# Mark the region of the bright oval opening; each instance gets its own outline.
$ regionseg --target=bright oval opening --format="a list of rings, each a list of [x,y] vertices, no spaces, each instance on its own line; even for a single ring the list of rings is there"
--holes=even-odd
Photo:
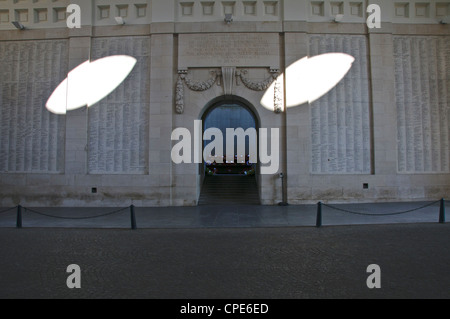
[[[305,57],[295,62],[286,69],[286,107],[294,107],[308,102],[311,103],[317,100],[336,86],[345,76],[351,68],[355,59],[350,55],[342,53],[328,53],[309,58]],[[274,83],[266,92],[260,103],[266,108],[273,111]]]
[[[88,107],[94,105],[115,90],[126,78],[133,69],[136,63],[136,59],[129,56],[112,56],[100,59],[90,64],[90,75],[89,79],[90,85],[87,103]]]
[[[45,107],[51,112],[57,114],[66,114],[66,112],[80,108],[84,106],[91,106],[103,99],[117,88],[125,79],[133,69],[136,63],[136,59],[129,56],[119,55],[102,58],[93,62],[87,61],[83,63],[71,71],[63,82],[57,87],[48,100]]]

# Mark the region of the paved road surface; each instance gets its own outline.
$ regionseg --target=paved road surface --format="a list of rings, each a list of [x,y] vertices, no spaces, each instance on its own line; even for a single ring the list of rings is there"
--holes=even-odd
[[[124,229],[0,228],[0,298],[201,298],[267,298],[271,299],[330,298],[450,298],[450,224],[415,223],[409,224],[336,226],[329,227],[247,228],[151,229],[128,230]],[[71,290],[66,287],[66,267],[72,263],[81,266],[81,289]],[[366,287],[367,276],[366,269],[369,264],[378,264],[381,268],[381,289],[371,290]]]

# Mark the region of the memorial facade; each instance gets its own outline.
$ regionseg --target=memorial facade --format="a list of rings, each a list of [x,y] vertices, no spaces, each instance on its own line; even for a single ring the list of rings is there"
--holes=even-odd
[[[258,133],[258,146],[267,139],[266,155],[277,156],[277,170],[268,174],[262,169],[267,163],[260,161],[254,170],[261,204],[273,205],[285,200],[291,204],[330,202],[364,202],[437,200],[450,194],[450,45],[450,0],[369,0],[312,1],[308,0],[234,1],[166,0],[0,0],[0,206],[26,205],[31,206],[191,206],[198,204],[206,172],[202,159],[204,126],[196,126],[199,121],[205,122],[212,109],[224,109],[230,118],[224,121],[239,127],[239,118],[244,117],[241,128],[253,127]],[[69,73],[83,63],[117,55],[131,56],[137,61],[133,69],[119,86],[95,104],[55,114],[46,108],[47,100]],[[173,139],[173,132],[182,127],[191,132],[190,152],[197,161],[178,163],[173,162],[173,147],[181,141]],[[70,3],[79,5],[81,28],[68,28],[67,21],[71,14],[65,10]],[[370,15],[366,7],[376,3],[380,9],[381,28],[369,28],[366,22]],[[335,53],[352,58],[351,66],[344,72],[338,68],[343,64]],[[322,91],[320,86],[336,78],[337,71],[344,75]],[[18,21],[26,28],[20,31],[11,23]],[[93,83],[93,90],[102,90],[101,83]]]

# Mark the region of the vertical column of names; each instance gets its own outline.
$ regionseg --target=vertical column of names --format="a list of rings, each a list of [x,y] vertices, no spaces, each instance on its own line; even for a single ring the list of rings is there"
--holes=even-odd
[[[1,128],[0,149],[0,171],[11,172],[60,173],[64,168],[64,140],[65,124],[64,117],[52,114],[46,110],[45,104],[54,89],[64,78],[68,68],[67,63],[68,49],[66,40],[52,40],[50,41],[24,41],[19,43],[7,42],[0,44],[0,66],[2,76],[0,80],[0,124]]]
[[[330,52],[340,52],[352,55],[356,59],[347,75],[336,87],[323,97],[311,104],[312,149],[311,162],[313,173],[329,173],[333,174],[350,173],[369,174],[371,170],[371,140],[370,119],[367,39],[363,36],[319,35],[310,36],[310,56],[313,56]]]
[[[424,172],[446,172],[450,170],[449,163],[450,159],[449,152],[449,116],[448,112],[450,89],[448,82],[448,76],[450,52],[449,37],[416,37],[396,36],[394,40],[395,72],[396,88],[396,102],[398,117],[398,170],[405,173]]]
[[[89,172],[94,174],[109,173],[121,173],[142,174],[147,172],[148,118],[148,97],[146,93],[148,86],[148,37],[125,37],[123,38],[102,38],[93,40],[92,60],[112,55],[122,54],[132,56],[137,59],[136,66],[124,82],[113,92],[107,97],[89,109],[89,147],[88,162]]]

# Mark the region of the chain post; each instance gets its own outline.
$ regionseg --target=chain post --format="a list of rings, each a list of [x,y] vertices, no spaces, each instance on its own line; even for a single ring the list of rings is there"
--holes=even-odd
[[[445,200],[443,197],[440,201],[440,210],[439,219],[439,223],[444,224],[445,222]]]
[[[130,206],[131,227],[134,231],[137,227],[136,226],[135,209],[135,206],[133,205]]]
[[[316,223],[316,227],[319,228],[322,226],[322,202],[318,202],[317,210]]]
[[[17,207],[17,213],[16,228],[22,228],[22,207],[23,206],[19,205]]]

